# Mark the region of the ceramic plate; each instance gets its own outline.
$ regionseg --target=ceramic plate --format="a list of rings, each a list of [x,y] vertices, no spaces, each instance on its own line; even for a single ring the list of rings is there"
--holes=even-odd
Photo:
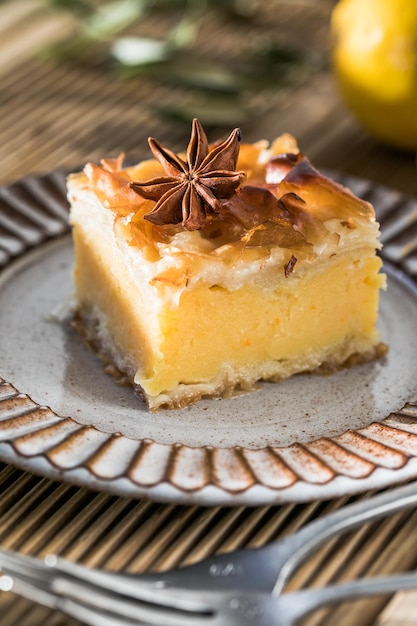
[[[56,172],[46,176],[28,178],[0,191],[0,332],[0,459],[35,473],[120,495],[203,505],[259,505],[329,498],[382,487],[417,476],[417,222],[417,201],[364,180],[338,177],[358,194],[374,203],[382,225],[385,269],[388,275],[388,290],[382,294],[380,322],[383,339],[391,346],[387,359],[325,377],[302,375],[278,384],[260,384],[257,391],[230,399],[203,401],[188,409],[149,414],[130,389],[116,385],[103,371],[100,361],[79,342],[68,322],[68,303],[71,296],[72,241],[68,232],[64,173]]]

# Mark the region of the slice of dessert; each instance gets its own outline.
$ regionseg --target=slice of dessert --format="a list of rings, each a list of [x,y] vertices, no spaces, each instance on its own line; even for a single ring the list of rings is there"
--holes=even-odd
[[[240,145],[240,130],[234,130],[227,140],[210,145],[199,122],[194,119],[191,138],[186,153],[178,156],[151,138],[149,142],[154,158],[123,169],[122,158],[102,161],[101,166],[88,163],[83,173],[71,175],[68,184],[75,249],[76,322],[87,341],[140,391],[150,409],[183,407],[205,396],[227,396],[235,389],[252,389],[258,380],[276,381],[301,372],[335,369],[380,357],[385,350],[376,327],[379,290],[385,283],[377,251],[379,231],[372,206],[320,174],[302,154],[292,136],[284,135],[270,145],[265,141]]]

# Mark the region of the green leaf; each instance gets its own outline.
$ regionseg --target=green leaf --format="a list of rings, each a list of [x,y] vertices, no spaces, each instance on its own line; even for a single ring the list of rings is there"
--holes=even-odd
[[[250,112],[235,98],[216,98],[190,99],[182,104],[169,106],[159,106],[154,109],[156,113],[165,118],[189,124],[195,116],[197,117],[205,127],[217,127],[221,126],[228,127],[242,124],[249,119]]]
[[[117,61],[126,66],[139,66],[161,62],[168,58],[169,52],[166,42],[154,39],[137,37],[119,38],[113,45],[111,49],[112,54]]]
[[[168,40],[171,46],[175,48],[184,48],[194,43],[197,37],[201,22],[201,20],[190,16],[186,15],[171,32]]]
[[[191,62],[178,58],[174,62],[167,65],[159,74],[159,78],[179,85],[211,92],[215,92],[229,94],[239,93],[247,87],[247,80],[235,72],[227,69],[219,65],[207,62]]]
[[[84,29],[86,34],[93,39],[100,39],[112,36],[136,21],[142,16],[147,6],[146,0],[115,0],[115,1],[99,7],[84,23]]]

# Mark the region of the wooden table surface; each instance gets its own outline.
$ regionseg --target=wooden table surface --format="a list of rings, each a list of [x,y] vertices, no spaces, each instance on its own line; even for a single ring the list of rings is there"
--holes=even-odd
[[[27,175],[49,172],[58,168],[71,169],[87,161],[124,152],[142,155],[147,136],[152,134],[175,149],[183,147],[190,133],[187,126],[158,112],[168,101],[173,107],[195,102],[195,94],[187,85],[175,85],[150,77],[126,78],[117,73],[101,55],[78,61],[59,61],[45,54],[45,49],[75,28],[71,16],[53,11],[41,0],[11,0],[0,3],[0,182],[4,186]],[[313,519],[350,501],[348,497],[331,501],[250,508],[197,507],[132,500],[48,480],[4,464],[0,466],[0,545],[36,556],[54,552],[81,563],[106,568],[131,571],[160,570],[198,560],[207,555],[244,546],[258,546],[291,532]],[[243,95],[250,114],[241,125],[245,140],[272,138],[284,131],[293,133],[316,166],[353,174],[413,195],[417,194],[416,156],[390,150],[366,135],[344,107],[337,94],[328,62],[330,12],[335,3],[331,0],[259,0],[256,17],[233,23],[217,12],[208,14],[199,35],[196,57],[215,61],[226,58],[235,59],[242,47],[261,38],[296,45],[308,55],[317,56],[321,61],[281,88]],[[327,543],[294,576],[289,587],[295,589],[306,584],[319,585],[361,576],[407,570],[417,565],[417,511],[411,510],[372,524]],[[302,624],[327,626],[406,625],[416,623],[417,595],[399,593],[392,602],[387,597],[364,600],[313,613]],[[34,605],[9,593],[0,595],[1,626],[77,626],[75,620]],[[159,36],[172,18],[161,15],[148,15],[137,32]],[[223,124],[212,124],[209,131],[212,139],[225,132]]]

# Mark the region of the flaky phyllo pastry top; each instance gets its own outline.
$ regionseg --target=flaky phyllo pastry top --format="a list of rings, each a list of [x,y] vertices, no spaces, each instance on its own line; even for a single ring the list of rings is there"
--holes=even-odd
[[[378,229],[372,206],[317,171],[300,151],[294,138],[286,133],[270,143],[262,140],[252,144],[240,142],[240,131],[236,128],[225,141],[209,144],[200,123],[194,119],[191,138],[186,153],[176,155],[153,138],[148,141],[154,157],[129,167],[123,167],[124,154],[115,159],[103,159],[100,166],[89,162],[81,174],[73,174],[72,181],[78,187],[91,189],[104,206],[114,213],[114,231],[133,248],[139,249],[146,260],[156,263],[159,267],[152,277],[154,283],[179,286],[200,273],[202,264],[209,262],[236,267],[255,262],[281,267],[284,277],[313,263],[318,257],[327,258],[357,242],[358,238],[374,241]],[[168,256],[176,262],[167,266],[159,262]]]

